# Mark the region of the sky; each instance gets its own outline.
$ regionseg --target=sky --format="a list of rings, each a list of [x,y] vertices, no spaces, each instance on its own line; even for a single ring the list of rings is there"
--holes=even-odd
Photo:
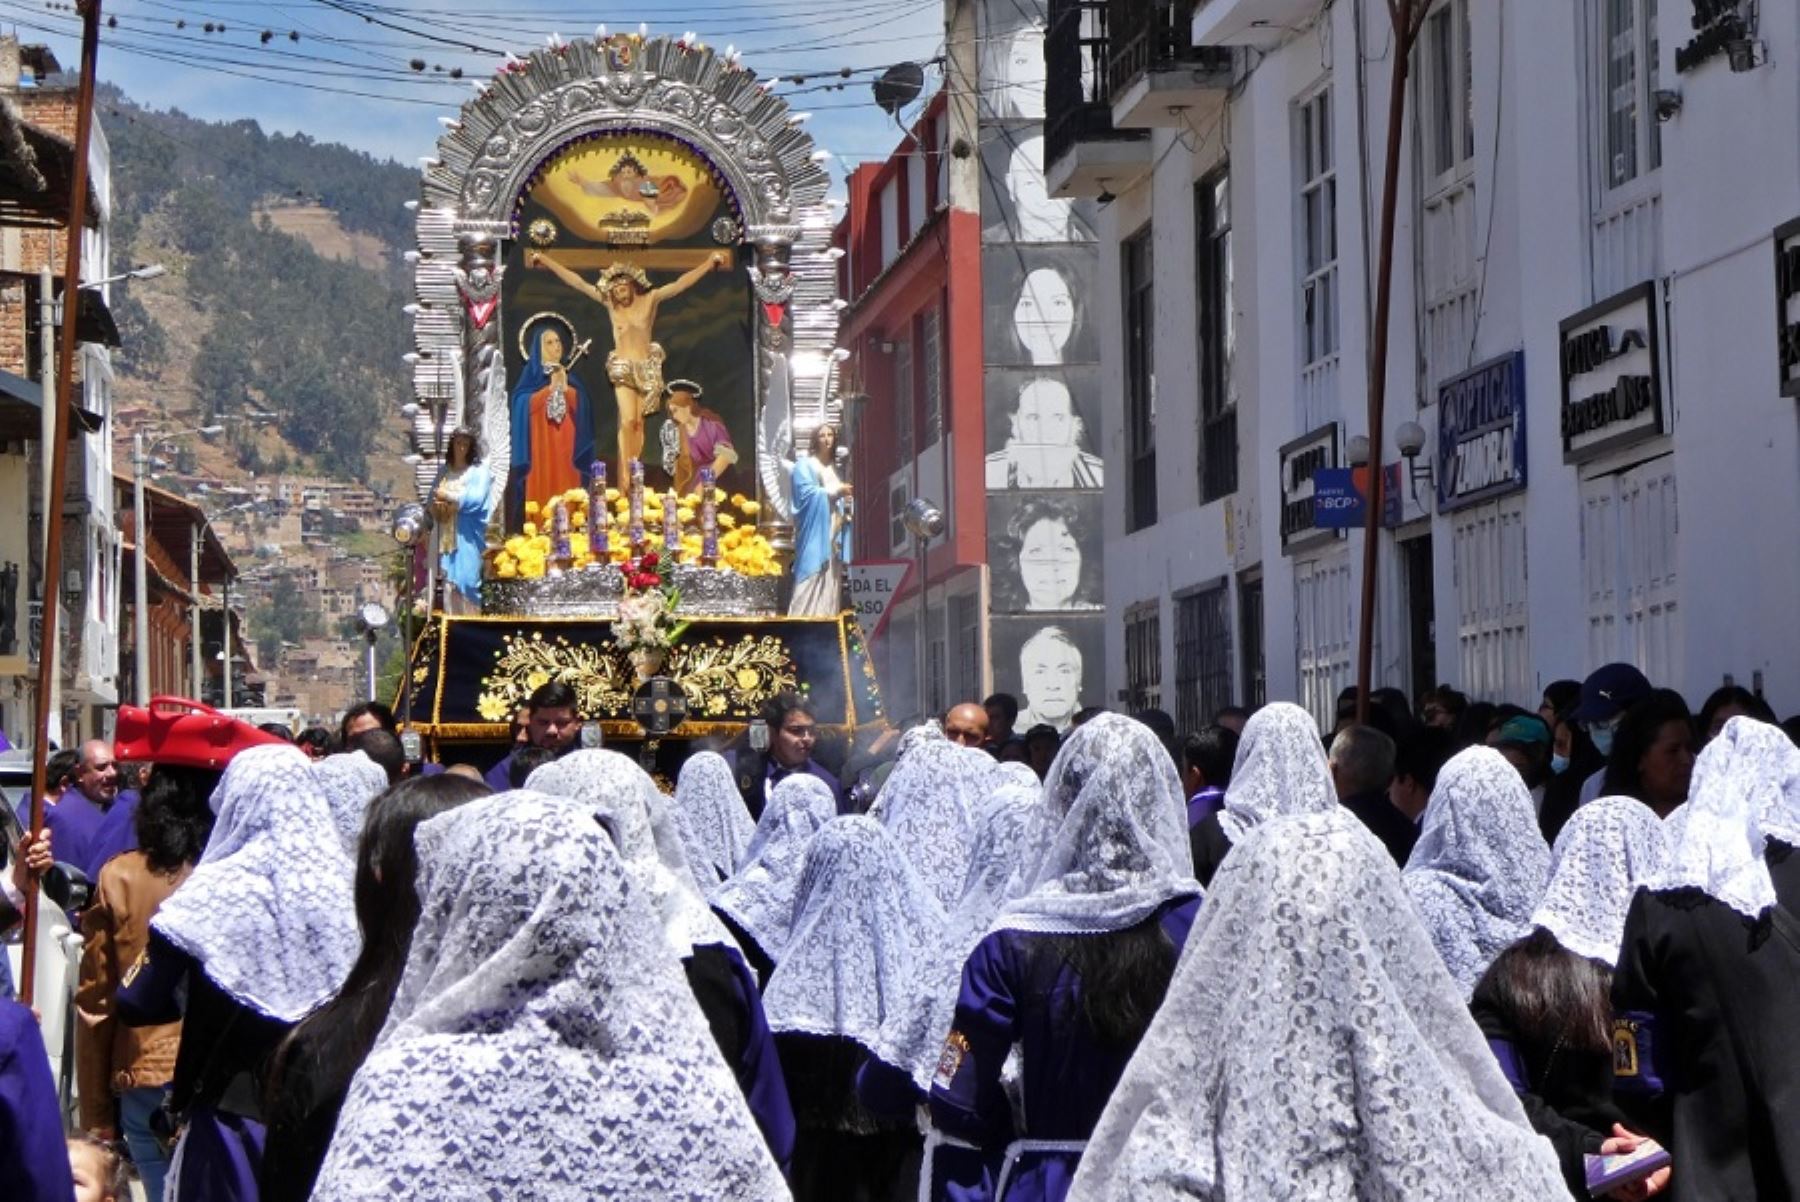
[[[142,105],[218,120],[256,119],[267,132],[302,132],[412,165],[431,154],[445,119],[475,94],[472,82],[492,76],[507,52],[522,55],[544,46],[549,36],[591,37],[600,23],[612,31],[635,29],[649,17],[651,35],[695,33],[716,50],[734,44],[758,75],[783,77],[777,88],[797,110],[814,114],[806,127],[820,146],[836,155],[835,180],[858,161],[885,158],[901,138],[899,128],[872,101],[870,83],[886,65],[935,58],[942,44],[942,0],[680,0],[632,5],[538,0],[105,0],[98,75]],[[79,62],[79,25],[71,4],[60,0],[0,0],[0,28],[51,46],[66,69]],[[928,68],[927,93],[942,75]]]

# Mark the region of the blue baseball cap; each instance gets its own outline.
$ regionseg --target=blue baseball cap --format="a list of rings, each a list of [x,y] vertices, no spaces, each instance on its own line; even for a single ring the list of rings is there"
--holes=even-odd
[[[1601,723],[1609,721],[1652,692],[1652,685],[1642,672],[1634,666],[1626,663],[1611,663],[1598,668],[1582,682],[1579,702],[1569,716],[1576,721],[1586,723]]]

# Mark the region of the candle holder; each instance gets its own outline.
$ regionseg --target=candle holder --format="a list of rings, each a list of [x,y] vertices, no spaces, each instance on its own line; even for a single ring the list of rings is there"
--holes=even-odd
[[[645,538],[644,519],[644,469],[641,460],[634,459],[629,462],[629,486],[628,537],[633,557],[640,555]]]
[[[594,561],[593,566],[604,565],[608,560],[608,540],[610,525],[610,513],[606,498],[606,464],[602,461],[596,461],[591,465],[587,517],[587,534],[590,553]]]
[[[702,467],[698,473],[701,501],[699,518],[701,531],[701,547],[700,562],[703,567],[716,567],[719,557],[719,543],[714,471],[709,467]]]

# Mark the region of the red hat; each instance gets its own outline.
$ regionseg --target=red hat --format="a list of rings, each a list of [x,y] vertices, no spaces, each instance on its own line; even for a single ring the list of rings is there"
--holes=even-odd
[[[174,697],[159,696],[152,699],[148,709],[125,705],[119,707],[115,738],[115,756],[121,760],[143,761],[221,771],[236,753],[249,747],[283,742],[278,737],[196,701]]]

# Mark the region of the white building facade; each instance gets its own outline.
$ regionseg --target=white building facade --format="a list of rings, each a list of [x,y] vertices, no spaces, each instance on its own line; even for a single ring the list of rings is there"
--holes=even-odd
[[[1791,5],[1585,0],[1553,5],[1441,0],[1431,11],[1411,64],[1396,224],[1385,424],[1370,453],[1392,492],[1380,535],[1374,682],[1417,693],[1440,680],[1479,698],[1535,706],[1544,684],[1623,659],[1697,703],[1726,679],[1759,690],[1782,715],[1800,702],[1800,252],[1800,86],[1800,11]],[[1363,532],[1319,529],[1313,471],[1344,467],[1367,426],[1369,351],[1393,47],[1387,5],[1360,0],[1200,0],[1157,38],[1158,54],[1125,56],[1150,7],[1114,0],[1085,25],[1105,125],[1050,147],[1049,184],[1058,194],[1102,198],[1097,308],[1104,394],[1106,649],[1108,704],[1160,704],[1190,730],[1223,704],[1293,697],[1328,725],[1338,690],[1354,683]]]

